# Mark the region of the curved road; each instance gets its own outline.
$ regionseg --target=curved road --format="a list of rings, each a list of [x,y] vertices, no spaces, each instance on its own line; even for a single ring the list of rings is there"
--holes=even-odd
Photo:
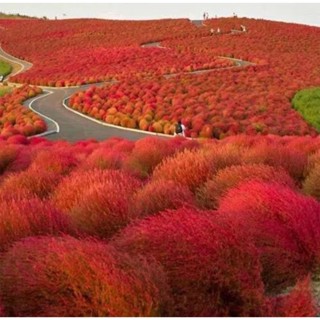
[[[111,137],[119,137],[131,140],[137,140],[155,133],[139,131],[131,131],[121,127],[117,128],[103,125],[83,117],[73,112],[66,109],[63,105],[64,100],[77,91],[83,90],[92,85],[92,84],[71,88],[44,88],[45,93],[42,95],[24,102],[25,106],[30,108],[41,115],[42,115],[48,126],[48,131],[40,135],[46,135],[48,140],[67,140],[72,142],[89,139],[94,139],[101,141]],[[19,64],[21,68],[17,73],[22,72],[32,67],[31,63],[18,59],[6,53],[0,47],[0,56],[12,62]],[[238,66],[244,66],[251,63],[235,59],[229,59],[236,61]],[[145,47],[160,46],[159,42],[149,43],[144,45]],[[200,73],[214,71],[212,70],[204,70],[192,73]],[[169,74],[167,77],[174,76]]]
[[[89,139],[94,139],[101,141],[111,137],[119,137],[131,140],[137,140],[147,136],[149,134],[142,132],[134,132],[119,128],[104,126],[80,116],[66,109],[63,105],[63,100],[70,96],[72,94],[80,90],[83,90],[92,85],[87,85],[76,88],[50,89],[53,94],[38,97],[32,104],[32,108],[36,111],[39,112],[56,121],[59,125],[59,131],[45,137],[50,140],[67,140],[72,142]],[[49,131],[57,129],[53,124],[47,121]],[[24,105],[28,106],[32,100],[26,100]]]

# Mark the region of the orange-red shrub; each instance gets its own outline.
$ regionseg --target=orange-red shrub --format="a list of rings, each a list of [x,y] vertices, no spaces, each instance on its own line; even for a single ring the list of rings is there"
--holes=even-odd
[[[135,191],[141,186],[141,182],[121,171],[111,170],[100,170],[96,169],[92,170],[75,172],[63,180],[56,189],[53,197],[53,201],[59,209],[69,215],[74,225],[82,232],[101,237],[109,237],[118,230],[126,225],[135,217],[129,209],[130,199]]]
[[[27,194],[30,196],[34,196],[38,197],[42,199],[47,198],[54,189],[61,179],[61,175],[51,172],[45,170],[41,168],[35,169],[30,169],[16,173],[10,174],[4,181],[0,187],[0,194],[11,194],[18,195]]]
[[[299,194],[287,187],[276,183],[265,183],[250,181],[230,190],[220,202],[219,212],[237,228],[241,229],[251,237],[253,241],[260,250],[263,269],[263,279],[269,291],[280,291],[293,284],[300,277],[308,273],[319,263],[320,241],[320,205],[316,200]]]
[[[274,298],[272,302],[273,306],[273,316],[282,317],[317,317],[319,310],[317,309],[316,302],[312,294],[310,277],[307,276],[300,280],[299,280],[290,293],[279,297]]]
[[[85,170],[97,168],[98,169],[120,169],[122,166],[123,160],[125,157],[125,155],[119,152],[117,152],[113,150],[109,147],[109,148],[104,147],[100,147],[96,149],[85,159],[85,161],[81,164],[81,168]]]
[[[0,174],[1,174],[5,171],[9,164],[10,164],[14,161],[17,156],[17,148],[14,146],[9,146],[5,143],[4,142],[0,144]]]
[[[245,163],[258,163],[270,165],[276,167],[281,167],[287,171],[296,181],[300,183],[303,178],[305,169],[308,162],[308,158],[306,154],[302,151],[295,149],[290,149],[289,147],[283,146],[279,143],[273,144],[268,144],[262,141],[261,143],[257,145],[252,148],[245,154],[243,158]]]
[[[25,200],[10,199],[1,199],[0,204],[0,250],[3,251],[13,242],[28,236],[36,236],[40,235],[66,233],[71,230],[68,218],[51,205],[38,199],[35,198],[31,199]]]
[[[310,172],[306,178],[303,183],[303,190],[305,194],[312,196],[320,200],[320,162],[315,165],[315,166]]]
[[[152,177],[153,180],[164,180],[166,181],[171,180],[177,183],[188,187],[191,191],[195,191],[198,186],[203,183],[207,180],[208,176],[212,175],[215,171],[214,158],[211,152],[204,150],[185,150],[173,156],[165,159],[154,169]]]
[[[195,205],[194,195],[192,193],[188,188],[182,185],[178,184],[171,180],[167,181],[151,181],[136,193],[132,200],[131,210],[136,213],[137,216],[142,217],[155,214],[166,209],[177,209],[184,205]]]
[[[142,254],[149,259],[155,259],[161,263],[168,278],[168,282],[172,289],[175,309],[172,315],[177,316],[250,316],[263,314],[264,307],[263,288],[260,276],[261,271],[256,249],[247,239],[221,221],[218,221],[214,212],[203,212],[193,209],[182,208],[176,211],[170,210],[143,220],[138,224],[129,226],[110,242],[117,248],[132,255]]]
[[[214,209],[218,207],[220,199],[232,188],[235,187],[241,183],[251,180],[268,182],[271,181],[280,183],[289,187],[294,188],[295,184],[292,178],[286,173],[284,169],[277,167],[276,168],[268,165],[260,164],[249,164],[245,165],[237,165],[229,167],[219,171],[212,179],[210,179],[198,190],[197,195],[198,204],[204,208]]]
[[[67,174],[79,163],[73,154],[71,149],[68,148],[60,149],[56,146],[52,147],[46,149],[40,150],[36,155],[31,164],[30,168],[37,171],[41,168],[49,173],[54,173],[58,175],[63,175]]]
[[[49,237],[33,237],[25,239],[15,244],[4,256],[1,266],[1,273],[0,278],[2,299],[6,316],[51,317],[87,317],[114,316],[118,317],[141,316],[159,316],[164,313],[168,290],[161,268],[155,264],[149,266],[143,259],[131,258],[116,251],[112,247],[100,242],[92,240],[78,240],[67,236],[57,238]]]
[[[170,141],[155,137],[146,137],[148,138],[141,139],[135,142],[135,146],[130,155],[126,160],[124,166],[128,171],[134,174],[142,177],[146,177],[151,174],[154,168],[165,158],[171,155],[175,152],[175,148],[170,144]]]

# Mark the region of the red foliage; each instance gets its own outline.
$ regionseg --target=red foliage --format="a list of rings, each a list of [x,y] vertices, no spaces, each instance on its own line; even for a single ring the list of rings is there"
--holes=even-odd
[[[260,268],[257,251],[244,237],[217,218],[215,212],[201,212],[194,209],[182,208],[176,211],[169,211],[148,218],[135,225],[127,227],[111,242],[116,248],[132,255],[143,254],[149,259],[155,259],[161,263],[168,278],[168,282],[172,289],[175,309],[172,315],[177,316],[251,316],[263,314],[264,308],[263,287],[260,277]]]
[[[77,229],[81,232],[92,235],[102,237],[109,237],[121,228],[128,224],[135,217],[129,210],[130,200],[133,194],[141,185],[140,181],[128,175],[121,171],[111,170],[105,170],[103,171],[95,169],[82,172],[75,172],[63,180],[56,189],[52,199],[55,205],[69,216]]]
[[[81,169],[88,170],[94,169],[94,168],[103,170],[106,169],[120,169],[124,160],[125,156],[126,157],[124,153],[122,153],[112,150],[112,148],[111,147],[107,148],[104,146],[103,147],[99,147],[94,150],[90,155],[86,157],[85,161],[80,165]]]
[[[320,183],[319,185],[320,177],[320,162],[318,162],[310,172],[306,178],[303,183],[303,190],[305,194],[312,196],[320,200]]]
[[[204,208],[214,209],[218,207],[220,199],[231,189],[244,182],[252,180],[264,182],[275,182],[295,189],[295,184],[292,178],[281,168],[276,168],[268,165],[258,164],[247,164],[245,165],[239,165],[231,166],[219,171],[214,177],[208,180],[200,190],[198,190],[197,195],[198,203]]]
[[[168,292],[162,270],[156,264],[148,265],[143,259],[131,258],[115,251],[112,247],[100,242],[92,240],[79,240],[65,236],[60,238],[42,237],[29,238],[17,243],[6,253],[2,262],[0,280],[2,291],[2,298],[7,316],[50,317],[100,317],[159,316],[163,314]]]
[[[244,155],[243,160],[246,163],[261,163],[277,167],[281,167],[285,169],[299,184],[303,178],[305,170],[307,166],[308,160],[306,153],[298,149],[293,149],[286,146],[281,145],[281,140],[277,143],[271,143],[263,142],[256,146],[252,148]]]
[[[54,172],[45,170],[40,167],[30,168],[28,170],[15,173],[9,175],[3,182],[0,188],[0,194],[8,194],[19,195],[26,194],[27,197],[34,196],[38,197],[42,199],[47,198],[61,180],[62,176]]]
[[[274,298],[273,303],[273,316],[282,317],[315,317],[319,314],[316,305],[315,300],[312,293],[310,277],[308,276],[300,280],[299,280],[290,293],[279,297]]]
[[[0,135],[7,137],[10,143],[17,144],[28,144],[28,141],[20,136],[29,136],[43,132],[47,129],[46,123],[42,120],[40,116],[36,114],[31,110],[22,105],[22,102],[42,92],[41,88],[31,87],[27,85],[24,85],[15,89],[11,92],[6,94],[0,98]]]
[[[152,137],[146,137],[148,138],[141,139],[135,142],[135,146],[130,155],[126,160],[124,164],[124,168],[133,174],[144,178],[150,175],[155,167],[159,164],[162,160],[171,155],[175,152],[175,148],[171,144],[169,140],[165,140],[160,138]]]
[[[0,251],[4,251],[10,245],[14,242],[28,236],[36,236],[71,232],[71,230],[68,218],[49,204],[38,199],[32,198],[34,199],[26,199],[17,201],[17,199],[9,200],[1,199],[0,204]]]
[[[21,135],[16,135],[9,137],[7,140],[8,143],[15,144],[19,144],[28,145],[29,143],[29,141],[25,136]]]
[[[313,199],[299,194],[287,187],[276,183],[261,183],[252,181],[244,183],[229,191],[220,203],[219,212],[237,228],[241,229],[249,235],[260,250],[263,267],[263,277],[268,291],[275,291],[282,290],[291,285],[301,276],[311,271],[319,261],[320,239],[320,204]]]
[[[166,209],[177,209],[185,205],[195,205],[194,195],[192,193],[188,188],[182,185],[176,183],[172,181],[163,181],[153,181],[144,186],[141,190],[138,191],[132,199],[131,209],[137,216],[142,217],[155,214]]]
[[[16,159],[17,155],[17,148],[13,146],[9,146],[4,142],[0,144],[0,174],[4,174],[3,173],[10,164]]]
[[[43,148],[37,152],[34,158],[31,163],[30,170],[34,170],[37,171],[42,169],[48,172],[48,174],[53,173],[57,175],[65,175],[70,173],[73,168],[77,166],[78,162],[73,153],[71,148],[65,147],[60,149],[57,144],[53,147],[47,148]]]
[[[152,177],[153,180],[164,180],[166,181],[171,180],[178,184],[188,187],[191,191],[195,191],[198,186],[203,183],[207,180],[208,176],[212,175],[215,171],[214,160],[213,154],[205,150],[184,150],[171,157],[164,159],[154,170]]]

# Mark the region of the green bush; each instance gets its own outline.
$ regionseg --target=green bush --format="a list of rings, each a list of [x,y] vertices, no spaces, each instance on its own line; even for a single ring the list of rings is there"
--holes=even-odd
[[[6,75],[10,74],[12,70],[12,66],[8,63],[4,61],[1,61],[0,59],[0,75],[6,76]]]
[[[312,88],[308,89],[305,89],[298,92],[294,97],[292,101],[293,106],[304,118],[308,122],[320,132],[320,88]]]

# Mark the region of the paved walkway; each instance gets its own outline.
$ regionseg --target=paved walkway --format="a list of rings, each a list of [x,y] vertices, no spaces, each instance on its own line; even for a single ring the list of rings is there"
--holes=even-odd
[[[56,121],[59,125],[59,132],[48,135],[46,138],[50,140],[66,140],[72,142],[88,139],[94,139],[101,141],[111,137],[118,137],[125,138],[129,140],[137,140],[147,136],[148,134],[141,132],[142,133],[128,131],[116,128],[104,126],[80,116],[66,109],[62,104],[63,100],[79,90],[84,90],[91,85],[87,85],[79,88],[49,89],[53,93],[42,98],[40,97],[32,103],[32,107],[35,111],[39,112]],[[48,126],[49,129],[56,128],[51,122]],[[24,105],[28,106],[32,100],[26,100]]]
[[[63,100],[78,91],[82,91],[93,84],[90,84],[75,88],[48,88],[41,96],[25,101],[23,104],[43,116],[47,124],[49,135],[45,136],[50,140],[66,140],[72,142],[88,139],[94,139],[101,141],[111,137],[119,137],[131,140],[137,140],[150,135],[148,132],[142,132],[129,131],[122,128],[117,128],[105,126],[80,116],[66,109],[63,105]],[[33,66],[31,63],[18,59],[6,53],[0,47],[0,55],[9,61],[19,64],[22,68],[15,73],[23,72]],[[160,43],[158,42],[144,44],[144,47],[160,47]],[[236,61],[239,66],[243,66],[251,63],[235,59],[230,59]],[[193,73],[198,73],[209,72],[217,69],[192,72]],[[173,75],[168,75],[167,77],[175,76]]]

